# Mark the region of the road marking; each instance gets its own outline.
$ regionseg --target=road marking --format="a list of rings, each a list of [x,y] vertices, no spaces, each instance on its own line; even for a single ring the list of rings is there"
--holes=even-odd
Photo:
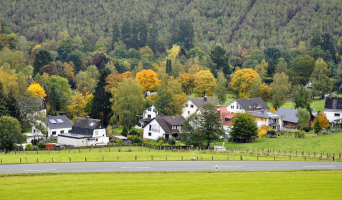
[[[26,171],[55,171],[57,169],[48,169],[46,170],[23,170]]]
[[[244,167],[242,166],[212,166],[215,167]]]
[[[120,167],[123,168],[133,168],[131,167]]]
[[[322,168],[326,167],[330,168],[334,168],[337,166],[332,166],[326,165],[328,166],[303,166],[306,167],[318,168]]]
[[[152,168],[150,167],[135,167],[138,168]]]

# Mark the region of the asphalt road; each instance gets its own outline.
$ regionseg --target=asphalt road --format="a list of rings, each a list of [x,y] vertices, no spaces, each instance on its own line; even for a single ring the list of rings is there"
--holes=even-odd
[[[62,172],[105,172],[128,171],[197,171],[210,170],[227,171],[250,171],[273,170],[288,170],[311,169],[342,169],[342,162],[309,162],[287,161],[151,161],[147,162],[90,162],[68,163],[50,163],[28,164],[0,165],[0,174],[31,173]]]

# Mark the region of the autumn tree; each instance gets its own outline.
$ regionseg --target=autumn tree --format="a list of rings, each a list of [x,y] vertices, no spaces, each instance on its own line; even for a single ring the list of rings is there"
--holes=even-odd
[[[258,94],[265,102],[269,101],[272,97],[272,90],[269,86],[264,83],[262,84],[258,87]]]
[[[166,116],[175,115],[180,115],[184,106],[187,101],[187,96],[182,90],[181,84],[176,80],[171,77],[164,77],[164,78],[161,83],[162,84],[157,87],[157,92],[158,94],[155,100],[155,104],[154,104],[159,114],[166,115]]]
[[[49,51],[42,49],[41,49],[36,53],[33,66],[34,70],[34,75],[38,73],[43,66],[47,65],[51,62],[53,61],[50,53],[49,52]]]
[[[265,60],[261,60],[263,61],[258,65],[257,64],[255,70],[262,79],[262,80],[266,80],[265,79],[267,75],[268,68],[268,64]]]
[[[157,73],[150,69],[146,70],[145,69],[140,72],[139,71],[136,75],[135,81],[139,83],[142,87],[144,91],[156,91],[157,86],[161,85],[160,84],[160,80],[157,77]]]
[[[319,112],[319,113],[316,117],[314,121],[318,120],[319,121],[322,128],[327,129],[330,125],[325,113],[323,112]]]
[[[114,115],[118,117],[121,125],[125,127],[129,130],[136,124],[136,115],[140,114],[143,110],[145,105],[145,100],[143,94],[143,88],[132,79],[128,78],[118,84],[117,88],[113,88],[111,92],[113,96],[112,102],[113,102],[112,108]]]
[[[212,96],[215,88],[217,86],[216,81],[213,75],[210,71],[211,70],[201,70],[195,75],[196,83],[196,87],[194,88],[194,92],[201,96],[204,96],[204,91],[208,96]]]
[[[76,91],[74,95],[71,98],[70,104],[68,106],[69,113],[73,116],[81,117],[85,117],[86,115],[85,109],[86,107],[86,103],[87,103],[84,96],[80,92]]]
[[[32,93],[33,95],[37,97],[44,98],[46,97],[46,93],[42,86],[41,85],[37,83],[34,83],[30,85],[27,89],[27,91],[33,92]]]
[[[312,88],[315,92],[315,93],[319,95],[320,95],[323,99],[325,94],[329,94],[332,92],[334,81],[334,79],[329,77],[331,72],[330,71],[327,64],[325,63],[323,59],[319,58],[315,63],[314,70],[311,76]]]
[[[272,90],[273,95],[271,101],[274,108],[279,109],[284,103],[286,99],[286,96],[289,92],[291,88],[291,82],[290,84],[288,80],[290,78],[284,73],[280,73],[282,74],[275,74],[273,78],[273,82],[270,86]]]
[[[39,72],[41,75],[45,73],[46,73],[51,76],[51,75],[55,75],[58,76],[59,74],[56,64],[57,63],[51,62],[50,63],[46,65],[41,68],[40,68]]]
[[[114,88],[116,88],[119,83],[123,81],[123,80],[127,78],[131,78],[132,77],[132,73],[128,71],[122,74],[116,74],[118,73],[108,75],[105,80],[106,83],[105,90],[109,92]]]
[[[177,78],[178,82],[182,85],[182,91],[189,95],[190,94],[192,93],[196,85],[196,78],[194,74],[186,73],[182,74],[180,74]]]
[[[258,76],[257,72],[250,68],[246,68],[244,69],[235,71],[235,72],[232,76],[230,84],[230,86],[237,97],[243,98],[244,97],[250,97],[250,95],[249,91],[253,83],[255,78]]]

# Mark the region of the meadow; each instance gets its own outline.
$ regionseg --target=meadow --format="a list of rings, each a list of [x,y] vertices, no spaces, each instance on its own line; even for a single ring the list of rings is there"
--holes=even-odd
[[[246,172],[212,172],[207,171],[201,172],[151,172],[99,173],[77,173],[43,174],[0,175],[0,199],[50,199],[54,198],[63,199],[123,199],[127,200],[134,199],[218,199],[342,199],[342,171],[337,170],[335,171],[292,171]]]

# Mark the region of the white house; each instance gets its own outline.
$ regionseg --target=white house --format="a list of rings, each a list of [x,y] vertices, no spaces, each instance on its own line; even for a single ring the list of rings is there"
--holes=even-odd
[[[108,145],[109,141],[109,137],[107,137],[106,132],[106,130],[104,124],[98,119],[92,119],[88,117],[85,118],[79,117],[75,123],[72,127],[72,130],[68,133],[58,135],[58,139],[57,141],[59,144],[72,145],[76,147],[81,146],[91,146],[104,145]]]
[[[144,125],[143,130],[143,137],[144,139],[157,140],[158,137],[162,137],[167,139],[172,137],[177,138],[182,126],[185,119],[183,116],[163,116],[159,117],[156,117],[148,123]]]
[[[330,123],[333,123],[337,121],[341,121],[342,117],[342,98],[334,97],[326,97],[325,100],[325,105],[324,112],[327,118]]]
[[[73,124],[65,115],[61,115],[63,116],[48,116],[45,122],[44,123],[40,122],[37,123],[40,123],[47,127],[48,133],[48,137],[53,136],[57,136],[60,134],[68,133],[72,128]],[[41,133],[34,125],[32,128],[32,134],[34,135],[38,133],[38,134],[42,134]]]
[[[259,128],[260,127],[263,125],[265,125],[269,128],[271,128],[277,131],[282,130],[283,130],[283,121],[282,116],[274,113],[268,112],[265,110],[259,110],[261,111],[257,111],[253,112],[253,116],[255,119]]]
[[[268,105],[259,97],[255,98],[248,98],[236,99],[231,102],[226,106],[228,111],[231,113],[242,113],[247,111],[249,112],[253,112],[263,110],[268,110],[270,109]]]
[[[191,115],[195,113],[199,110],[203,108],[203,104],[207,102],[212,102],[216,105],[218,105],[218,103],[213,99],[215,98],[211,97],[203,96],[205,97],[189,98],[188,97],[188,101],[182,111],[182,115],[184,118],[188,118]]]

